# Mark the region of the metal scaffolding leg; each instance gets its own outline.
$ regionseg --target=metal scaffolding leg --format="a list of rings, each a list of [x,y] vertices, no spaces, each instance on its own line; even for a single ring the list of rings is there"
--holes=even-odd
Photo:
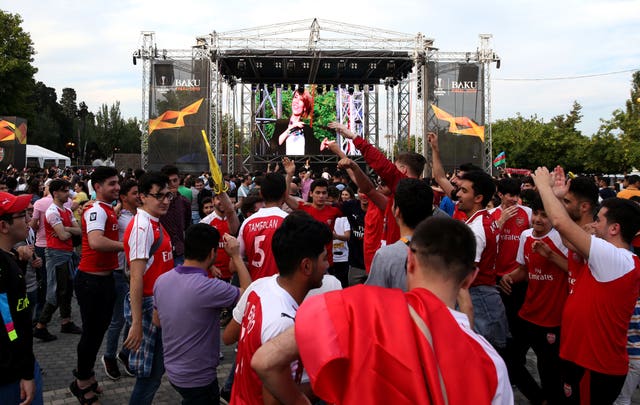
[[[236,111],[236,86],[230,87],[229,85],[227,92],[227,146],[227,172],[232,174],[235,170],[235,133]]]
[[[350,95],[347,89],[340,88],[336,93],[337,99],[336,98],[337,118],[339,122],[347,125],[353,133],[359,136],[364,136],[364,102],[363,104],[364,94],[362,91],[354,91]],[[343,152],[349,155],[359,154],[359,152],[355,147],[350,139],[342,138],[338,133],[337,138]]]
[[[251,140],[253,129],[255,125],[253,109],[255,104],[255,95],[250,84],[244,84],[244,83],[240,85],[241,87],[241,124],[240,122],[241,130],[241,134],[239,142],[239,154],[243,156],[242,169],[248,172],[247,163],[253,154],[249,153],[244,156],[244,144],[248,139],[251,151]]]
[[[141,36],[142,45],[140,49],[134,52],[134,62],[136,58],[143,60],[142,81],[142,116],[140,121],[141,139],[141,167],[146,170],[148,166],[149,130],[148,126],[149,120],[149,116],[150,90],[153,64],[152,61],[155,56],[155,45],[154,32],[142,31]]]
[[[210,93],[211,101],[210,108],[209,141],[213,154],[217,160],[220,160],[220,154],[219,141],[221,137],[221,123],[222,85],[221,78],[219,72],[219,62],[217,61],[211,64],[211,86]]]
[[[393,102],[395,97],[394,96],[395,91],[393,86],[387,86],[386,89],[387,121],[386,123],[387,131],[385,135],[387,142],[387,153],[391,160],[395,159],[394,158],[394,144],[393,142],[395,125],[394,127],[395,118],[394,113],[395,111]]]
[[[406,79],[400,82],[398,86],[398,113],[397,117],[398,139],[397,138],[398,146],[398,150],[405,150],[407,147],[407,142],[409,135],[410,126],[409,128],[410,116],[410,86],[409,81]]]
[[[364,93],[364,108],[365,112],[364,117],[364,130],[366,139],[373,145],[379,146],[378,110],[378,86],[374,86],[366,85]]]

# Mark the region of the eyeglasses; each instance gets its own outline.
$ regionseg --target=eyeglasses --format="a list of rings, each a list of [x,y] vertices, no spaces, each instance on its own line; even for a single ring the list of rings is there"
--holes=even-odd
[[[166,192],[168,193],[160,193],[152,194],[150,193],[145,195],[150,196],[151,196],[158,200],[158,201],[162,201],[166,199],[170,202],[171,201],[174,199],[174,194],[170,192]]]

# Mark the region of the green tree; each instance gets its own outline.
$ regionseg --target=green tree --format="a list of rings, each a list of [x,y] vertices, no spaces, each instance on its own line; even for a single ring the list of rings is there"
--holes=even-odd
[[[35,107],[35,113],[28,123],[29,126],[27,140],[31,144],[36,144],[60,152],[64,152],[60,123],[62,112],[61,114],[60,106],[57,102],[57,96],[54,88],[47,87],[43,82],[38,82],[31,96],[31,101]]]
[[[34,75],[38,71],[32,64],[35,52],[30,35],[22,29],[21,25],[23,21],[19,15],[5,12],[0,9],[0,115],[21,116],[29,120],[35,117],[35,108],[32,97],[35,87]]]

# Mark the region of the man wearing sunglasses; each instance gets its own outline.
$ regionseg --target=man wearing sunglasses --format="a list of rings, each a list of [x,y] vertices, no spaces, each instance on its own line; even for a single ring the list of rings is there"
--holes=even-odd
[[[175,195],[169,191],[167,176],[156,173],[148,173],[141,178],[139,184],[139,193],[142,204],[124,233],[124,248],[130,271],[130,288],[129,297],[125,301],[125,318],[131,326],[124,346],[130,350],[129,365],[136,375],[136,382],[130,398],[130,404],[151,404],[164,372],[162,339],[160,329],[153,325],[153,289],[157,278],[174,267],[172,242],[168,232],[160,223],[160,217],[166,214]]]

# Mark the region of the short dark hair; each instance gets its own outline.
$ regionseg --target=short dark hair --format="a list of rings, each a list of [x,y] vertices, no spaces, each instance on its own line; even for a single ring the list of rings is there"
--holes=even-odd
[[[568,192],[572,193],[576,198],[580,202],[587,202],[591,204],[594,210],[597,208],[598,202],[599,192],[598,187],[592,179],[588,177],[584,176],[579,176],[571,179]]]
[[[275,259],[279,272],[282,277],[289,277],[293,275],[296,269],[303,259],[307,258],[316,259],[321,255],[325,248],[325,246],[331,242],[333,237],[331,231],[327,225],[316,220],[306,213],[302,211],[295,211],[286,217],[280,226],[273,235],[272,244],[272,253]]]
[[[508,194],[514,196],[519,196],[521,191],[520,182],[513,178],[503,178],[498,181],[497,186],[497,191],[502,194]]]
[[[407,166],[412,175],[420,177],[424,169],[425,163],[426,165],[426,160],[424,156],[418,153],[414,152],[403,152],[398,154],[395,160],[398,162]]]
[[[480,167],[474,164],[470,163],[464,163],[459,166],[459,170],[464,172],[477,171],[482,171],[484,170]]]
[[[155,185],[159,186],[160,190],[168,186],[168,177],[163,174],[155,172],[150,172],[144,174],[140,179],[138,184],[140,193],[145,195],[149,193],[153,187]]]
[[[114,176],[118,176],[117,168],[104,166],[99,166],[92,172],[91,177],[91,183],[95,188],[95,184],[102,184],[109,178]]]
[[[286,181],[284,176],[278,173],[268,173],[263,177],[260,189],[260,193],[266,202],[275,202],[283,198],[284,194],[286,193],[287,187]]]
[[[521,184],[529,184],[533,186],[535,186],[535,183],[531,175],[522,178]]]
[[[172,175],[179,175],[179,169],[174,165],[169,164],[164,166],[161,169],[161,173],[168,177]]]
[[[127,195],[132,188],[138,186],[138,182],[132,179],[128,179],[128,180],[123,181],[120,186],[119,196],[120,195]]]
[[[465,223],[448,217],[436,216],[427,219],[419,224],[414,231],[410,245],[410,249],[420,263],[425,265],[428,271],[433,271],[449,279],[454,279],[458,284],[474,271],[475,267],[476,240],[473,232]]]
[[[143,169],[139,168],[137,169],[135,169],[133,173],[135,178],[135,179],[140,180],[140,178],[147,172]]]
[[[474,195],[483,195],[482,206],[486,207],[489,202],[492,198],[494,193],[495,193],[496,187],[491,176],[483,171],[473,170],[464,173],[460,178],[471,182],[474,193]]]
[[[394,200],[395,207],[399,208],[403,221],[409,228],[414,229],[423,220],[432,215],[433,211],[433,191],[429,185],[421,180],[413,178],[404,178],[399,181],[395,191]]]
[[[529,207],[530,207],[532,211],[546,211],[542,200],[539,194],[537,192],[531,201],[530,199],[530,203]]]
[[[208,224],[202,223],[190,225],[185,232],[185,244],[184,255],[185,259],[200,261],[204,261],[210,253],[212,249],[218,249],[220,239],[220,235],[216,228]]]
[[[310,193],[312,193],[316,187],[324,187],[328,189],[329,184],[328,183],[324,178],[320,178],[315,180],[310,184]]]
[[[607,208],[607,211],[604,216],[609,224],[616,223],[620,225],[621,235],[624,241],[630,244],[640,229],[640,206],[636,202],[625,199],[615,197],[604,200],[598,209]]]
[[[627,179],[629,185],[633,185],[639,182],[640,182],[640,176],[636,175],[629,175],[628,174]]]
[[[336,186],[330,185],[327,190],[329,198],[330,197],[332,197],[339,200],[341,192]]]
[[[249,214],[254,212],[253,209],[256,203],[264,202],[264,200],[261,196],[255,195],[249,195],[243,199],[241,205],[240,210],[243,216],[246,218],[250,216]]]
[[[53,179],[49,184],[49,190],[52,195],[54,193],[52,192],[63,190],[61,189],[67,188],[67,190],[70,186],[70,184],[68,181],[61,179]]]

